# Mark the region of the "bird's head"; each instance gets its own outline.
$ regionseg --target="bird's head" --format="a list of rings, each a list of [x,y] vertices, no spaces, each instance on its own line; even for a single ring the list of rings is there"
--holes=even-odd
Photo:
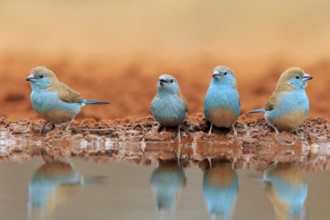
[[[25,79],[30,82],[32,89],[38,90],[47,89],[52,83],[57,81],[56,75],[50,70],[45,67],[41,66],[39,66],[32,69],[30,75]]]
[[[164,74],[159,77],[157,85],[158,91],[160,94],[165,93],[177,94],[179,90],[179,86],[175,77],[174,77],[170,75]]]
[[[236,87],[236,82],[235,77],[232,70],[228,67],[224,66],[218,66],[213,70],[212,77],[213,77],[212,82],[216,84],[218,84],[232,86]]]
[[[312,79],[313,77],[310,75],[306,73],[301,69],[296,67],[292,68],[290,68],[286,70],[286,71],[282,73],[280,78],[278,84],[285,84],[289,85],[292,89],[304,89],[307,85],[307,81]]]

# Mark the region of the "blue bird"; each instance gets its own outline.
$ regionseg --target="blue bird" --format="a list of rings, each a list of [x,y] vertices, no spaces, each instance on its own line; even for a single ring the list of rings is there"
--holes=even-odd
[[[159,77],[157,85],[157,93],[153,100],[152,99],[151,108],[152,114],[155,118],[160,124],[161,126],[165,126],[169,127],[178,126],[178,137],[180,137],[180,127],[182,123],[185,119],[187,114],[188,109],[188,105],[186,100],[180,90],[179,85],[177,81],[173,76],[164,74]]]
[[[296,130],[305,120],[308,116],[309,110],[309,101],[305,91],[307,85],[307,81],[313,78],[311,75],[307,74],[300,68],[295,67],[288,69],[281,74],[274,92],[273,93],[266,104],[265,108],[253,110],[246,113],[256,113],[261,112],[265,113],[265,119],[271,127],[275,129],[276,135],[281,131],[287,131],[292,132]]]
[[[152,188],[155,193],[156,197],[157,208],[160,213],[165,213],[169,212],[170,213],[174,212],[178,204],[181,194],[182,190],[185,188],[187,181],[183,168],[175,161],[159,161],[159,167],[154,170],[151,177],[150,182]]]
[[[237,84],[232,70],[225,66],[217,66],[213,71],[212,79],[204,100],[204,113],[206,120],[210,122],[211,126],[209,132],[211,134],[213,126],[220,127],[228,128],[232,127],[234,131],[235,136],[237,136],[237,133],[234,127],[234,124],[238,117],[240,113],[240,102],[239,95],[237,89]]]
[[[42,219],[50,216],[54,213],[54,209],[60,204],[64,203],[80,188],[81,184],[81,176],[78,171],[74,170],[71,164],[59,161],[51,161],[53,162],[42,164],[34,174],[30,182],[29,187],[29,208],[30,214],[36,215],[42,217]]]
[[[30,218],[33,219],[52,219],[50,218],[54,213],[55,209],[60,205],[67,203],[71,197],[72,197],[84,187],[84,186],[96,184],[103,184],[107,177],[103,176],[85,176],[80,174],[80,172],[74,169],[73,165],[65,162],[55,160],[55,161],[48,162],[40,166],[34,173],[30,181],[29,186],[29,200],[28,198],[29,211],[31,215],[39,218]]]
[[[279,219],[304,219],[305,211],[304,205],[307,197],[308,191],[308,184],[303,172],[299,169],[297,165],[291,164],[279,164],[275,166],[275,167],[264,172],[264,182],[267,184],[265,189],[270,200],[274,208],[276,215]]]
[[[67,131],[70,127],[70,124],[74,119],[76,115],[80,112],[81,107],[91,104],[109,104],[108,102],[92,100],[86,100],[77,92],[58,80],[55,73],[43,66],[39,66],[32,69],[31,74],[25,79],[30,82],[32,90],[30,97],[32,105],[35,111],[43,118],[48,122],[52,123],[53,125],[57,125],[68,122],[66,129]],[[44,123],[41,128],[41,132],[45,124]]]
[[[204,171],[203,182],[203,187],[204,199],[206,203],[207,208],[210,215],[211,219],[230,219],[235,208],[238,195],[238,191],[239,185],[238,176],[235,170],[232,169],[230,165],[218,163],[208,170]]]

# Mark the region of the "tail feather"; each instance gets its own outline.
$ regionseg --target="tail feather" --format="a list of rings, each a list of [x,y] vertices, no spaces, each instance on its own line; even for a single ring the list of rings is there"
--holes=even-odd
[[[81,179],[81,183],[83,183],[85,185],[89,185],[100,184],[98,185],[106,184],[108,183],[109,177],[107,176],[82,176]]]
[[[246,112],[246,114],[257,113],[265,113],[265,109],[263,108],[259,108],[261,109],[257,109]]]
[[[83,100],[83,103],[87,105],[92,104],[110,104],[110,102],[101,101],[95,100]]]

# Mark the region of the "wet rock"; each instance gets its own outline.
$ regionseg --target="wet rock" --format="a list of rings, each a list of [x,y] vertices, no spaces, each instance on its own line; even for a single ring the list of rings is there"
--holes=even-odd
[[[249,138],[245,138],[243,141],[242,146],[245,147],[254,147],[258,145],[258,140],[256,138],[248,137]]]
[[[26,134],[31,132],[31,128],[27,125],[29,124],[10,124],[9,128],[12,133],[15,134]]]
[[[174,139],[176,135],[169,131],[165,131],[159,132],[155,129],[150,131],[145,134],[144,139],[146,141],[155,141],[159,142],[164,141],[169,141]]]
[[[209,158],[233,161],[236,167],[257,167],[263,169],[276,162],[292,162],[301,161],[302,169],[306,169],[325,170],[329,169],[330,153],[329,147],[330,139],[329,123],[323,119],[308,119],[295,134],[283,132],[276,136],[274,131],[270,129],[264,119],[253,121],[240,118],[236,126],[239,135],[234,137],[232,130],[215,129],[212,135],[207,134],[209,124],[205,120],[203,114],[197,114],[188,117],[181,127],[181,139],[176,138],[177,128],[164,128],[161,132],[157,131],[158,123],[151,117],[120,119],[105,121],[99,121],[94,119],[76,120],[72,125],[75,130],[67,131],[62,128],[52,129],[41,134],[32,131],[41,121],[35,123],[28,121],[20,121],[10,122],[4,118],[0,118],[1,133],[0,131],[0,160],[17,159],[10,156],[14,153],[16,158],[21,155],[27,160],[34,155],[40,155],[40,151],[46,151],[51,158],[72,157],[72,156],[90,158],[96,162],[104,160],[102,158],[127,161],[140,164],[156,164],[158,159],[167,160],[171,159],[183,161],[189,166],[194,166],[200,161]],[[108,133],[96,132],[92,130],[105,129],[112,130]]]
[[[296,140],[297,140],[297,138],[294,134],[290,133],[283,131],[285,132],[282,132],[276,136],[276,138],[277,142],[281,145],[294,145]]]

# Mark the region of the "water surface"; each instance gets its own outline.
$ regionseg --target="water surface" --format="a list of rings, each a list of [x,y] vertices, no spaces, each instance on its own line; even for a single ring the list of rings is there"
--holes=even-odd
[[[54,161],[46,164],[40,156],[24,163],[5,161],[0,166],[0,208],[2,219],[139,219],[285,219],[328,219],[330,215],[327,198],[330,193],[330,171],[307,173],[294,164],[276,165],[265,171],[257,171],[253,169],[232,169],[232,164],[212,163],[210,168],[208,162],[201,163],[199,167],[193,167],[183,168],[175,162],[163,162],[156,166],[147,166],[108,161],[102,163],[78,158]]]

